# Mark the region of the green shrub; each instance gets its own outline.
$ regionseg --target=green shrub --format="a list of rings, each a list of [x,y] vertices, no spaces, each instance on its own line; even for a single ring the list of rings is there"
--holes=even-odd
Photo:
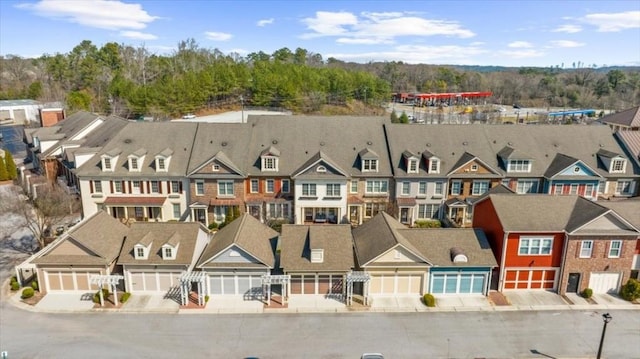
[[[31,287],[36,291],[38,290],[39,286],[38,287],[38,282],[34,280],[34,281],[31,282]]]
[[[20,289],[20,285],[17,281],[15,282],[11,282],[10,286],[12,291],[16,291]]]
[[[16,276],[12,276],[10,280],[11,283],[17,282],[17,278]]]
[[[131,295],[131,293],[127,292],[125,292],[125,294],[124,292],[120,298],[120,301],[121,303],[125,303],[129,298]]]
[[[218,229],[218,224],[215,222],[213,222],[209,224],[208,229],[211,230]]]
[[[621,290],[620,294],[622,298],[629,301],[633,301],[640,298],[640,281],[635,279],[631,278],[623,286]]]
[[[593,294],[593,290],[591,288],[587,288],[583,290],[582,295],[583,297],[587,299],[591,298]]]
[[[434,296],[432,294],[428,293],[426,294],[424,294],[423,299],[424,304],[428,307],[435,307],[436,305],[436,300]]]
[[[22,292],[21,298],[24,299],[30,298],[34,296],[35,292],[33,288],[29,287],[26,287]]]
[[[96,303],[100,303],[100,290],[96,292],[93,297],[93,302]],[[103,295],[103,299],[105,299],[107,298],[109,294],[109,290],[105,288],[103,288],[102,291]]]
[[[205,295],[205,299],[204,297],[205,303],[207,303],[209,301],[210,297],[209,295]]]
[[[415,226],[418,228],[441,228],[442,226],[440,221],[438,220],[419,220],[415,221]]]

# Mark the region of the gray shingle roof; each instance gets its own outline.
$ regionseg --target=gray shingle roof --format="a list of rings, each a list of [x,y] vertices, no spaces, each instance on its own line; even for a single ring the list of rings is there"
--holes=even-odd
[[[599,201],[598,203],[603,206],[611,209],[626,220],[637,229],[640,230],[640,197],[633,197],[635,198],[621,200],[609,201]]]
[[[249,158],[247,155],[251,131],[251,127],[246,124],[238,123],[199,123],[193,142],[193,151],[187,172],[192,173],[206,164],[216,155],[221,153],[243,173],[247,172],[244,170],[246,161],[259,161],[259,156],[255,158]]]
[[[124,177],[148,177],[157,174],[154,166],[155,154],[168,149],[174,150],[166,173],[162,171],[161,176],[185,176],[198,124],[181,122],[174,123],[168,122],[129,122],[122,130],[103,146],[99,153],[76,170],[79,177],[98,177],[102,176],[109,177],[119,176]],[[143,163],[139,164],[140,172],[130,172],[127,167],[128,156],[133,154],[143,149],[147,151]],[[114,172],[103,172],[101,168],[101,154],[119,155],[117,163],[113,163]]]
[[[217,232],[203,253],[197,265],[199,267],[205,267],[210,266],[209,261],[233,245],[237,246],[263,263],[265,267],[273,268],[275,263],[274,250],[273,242],[277,239],[278,233],[250,215],[246,213],[230,223]],[[236,266],[237,262],[231,265]],[[230,263],[226,263],[228,267]]]
[[[608,115],[601,118],[601,122],[608,124],[613,124],[626,126],[633,127],[640,127],[640,105],[635,107],[618,112],[617,113]]]
[[[47,251],[40,257],[34,259],[33,263],[40,264],[62,264],[79,265],[83,264],[102,265],[107,265],[113,262],[117,257],[123,242],[127,234],[128,227],[118,221],[104,211],[100,211],[75,226],[63,237],[50,245],[54,247],[60,242],[70,240],[77,242],[95,255],[56,255],[50,254],[52,250]]]
[[[248,162],[247,173],[252,176],[268,175],[273,176],[286,176],[293,173],[320,151],[331,159],[334,163],[351,176],[386,177],[391,177],[391,168],[387,154],[386,143],[382,124],[389,121],[384,117],[359,117],[341,116],[331,117],[309,116],[250,116],[248,124],[251,128],[251,140],[244,142],[249,145],[247,156]],[[259,158],[262,151],[271,146],[276,147],[280,152],[278,172],[261,173]],[[360,153],[364,150],[377,154],[379,162],[379,171],[362,174],[360,164]]]
[[[530,173],[517,173],[518,177],[542,177],[547,173],[559,171],[559,163],[552,164],[557,154],[567,157],[578,159],[602,176],[609,177],[608,171],[595,155],[600,149],[621,154],[625,153],[606,126],[570,126],[548,125],[529,126],[487,125],[433,125],[411,126],[400,124],[384,124],[389,142],[389,150],[396,177],[441,177],[454,169],[465,152],[473,155],[503,175],[507,175],[505,165],[498,154],[508,146],[520,157],[526,155],[532,162],[532,169]],[[424,161],[421,161],[420,172],[416,174],[407,174],[401,155],[406,150],[417,153],[428,151],[441,160],[440,174],[427,174]],[[635,165],[626,167],[626,173],[614,176],[638,176],[633,173],[640,173],[640,169]]]
[[[199,232],[202,228],[200,222],[133,222],[131,226],[125,242],[120,253],[118,264],[123,265],[183,265],[188,266],[192,264],[194,253]],[[179,244],[175,259],[171,260],[166,260],[162,258],[161,248],[175,236],[179,237]],[[134,256],[134,246],[139,243],[150,243],[151,245],[148,259],[136,259]]]
[[[308,271],[329,271],[346,272],[354,268],[353,247],[353,242],[350,225],[292,225],[284,224],[282,228],[282,233],[280,239],[280,266],[285,272]],[[311,263],[311,249],[323,249],[323,263]]]

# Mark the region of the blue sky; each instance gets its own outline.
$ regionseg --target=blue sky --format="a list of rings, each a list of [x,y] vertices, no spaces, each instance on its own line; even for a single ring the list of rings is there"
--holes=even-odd
[[[321,54],[325,60],[331,56],[344,61],[362,62],[377,61],[402,61],[410,63],[520,66],[552,66],[564,64],[566,69],[579,61],[587,66],[620,65],[640,65],[640,0],[608,1],[557,1],[551,0],[529,1],[296,1],[206,1],[162,1],[65,0],[17,1],[1,0],[0,5],[0,54],[37,57],[43,54],[68,53],[83,40],[89,40],[99,47],[108,42],[145,47],[155,54],[171,54],[180,41],[192,38],[202,47],[243,56],[251,52],[263,51],[269,53],[284,47],[294,50],[299,47]]]

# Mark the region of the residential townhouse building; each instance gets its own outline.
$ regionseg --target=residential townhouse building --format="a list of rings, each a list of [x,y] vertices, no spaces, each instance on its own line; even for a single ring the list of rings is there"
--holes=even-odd
[[[621,131],[621,132],[628,131],[640,131],[640,106],[636,106],[616,113],[610,114],[601,118],[599,122],[603,123],[609,126],[612,131],[616,132]]]
[[[569,292],[580,292],[589,286],[596,293],[617,293],[622,285],[630,276],[640,230],[619,214],[595,202],[576,195],[556,197],[539,194],[522,195],[508,194],[491,194],[475,203],[473,226],[485,232],[499,265],[493,275],[498,279],[494,288],[500,291],[509,290],[527,290],[536,289],[557,291],[560,295]]]
[[[130,122],[118,134],[109,141],[94,155],[76,170],[82,195],[83,215],[87,217],[102,209],[106,210],[110,215],[123,221],[154,221],[185,220],[189,218],[188,203],[189,195],[189,184],[186,174],[196,132],[197,124],[185,123],[136,123]]]

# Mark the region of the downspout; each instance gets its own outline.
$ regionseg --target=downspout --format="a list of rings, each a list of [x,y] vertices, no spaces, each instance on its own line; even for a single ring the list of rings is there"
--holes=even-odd
[[[565,231],[564,238],[564,242],[562,256],[562,262],[560,268],[559,280],[557,292],[560,294],[563,282],[563,278],[565,270],[565,266],[567,255],[568,248],[569,238],[568,234]],[[582,282],[582,275],[580,279]],[[577,284],[580,285],[580,283]]]
[[[502,292],[504,289],[505,264],[505,261],[507,249],[508,232],[504,232],[506,233],[503,236],[503,245],[501,261],[500,265],[499,276],[498,291]]]

